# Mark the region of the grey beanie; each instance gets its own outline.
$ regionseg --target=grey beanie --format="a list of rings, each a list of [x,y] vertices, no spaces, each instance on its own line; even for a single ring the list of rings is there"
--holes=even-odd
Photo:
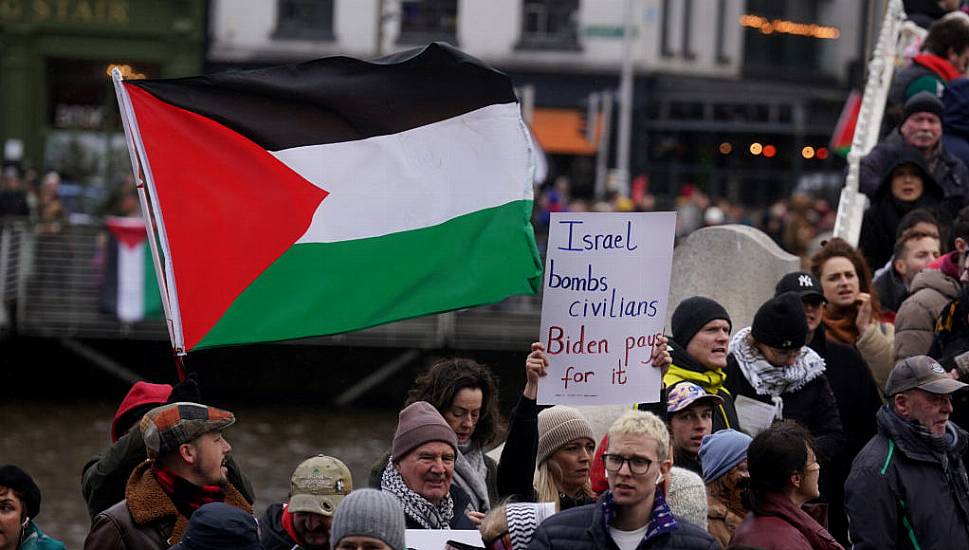
[[[595,442],[593,431],[587,419],[575,408],[559,405],[541,411],[538,415],[538,448],[536,465],[540,465],[560,448],[576,438],[587,438]]]
[[[675,516],[702,528],[706,528],[707,522],[708,506],[706,488],[701,477],[695,473],[687,469],[674,466],[671,470],[671,481],[666,499],[670,509]]]
[[[392,494],[373,489],[366,488],[353,491],[340,502],[334,514],[330,530],[330,547],[335,549],[343,538],[350,536],[363,536],[379,539],[395,550],[405,550],[405,524],[404,511],[399,501]]]

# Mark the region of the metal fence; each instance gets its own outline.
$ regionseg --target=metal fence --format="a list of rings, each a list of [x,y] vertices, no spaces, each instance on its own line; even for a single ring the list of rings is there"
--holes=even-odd
[[[105,273],[107,233],[101,225],[65,225],[57,233],[42,233],[31,223],[18,221],[0,225],[0,296],[4,300],[0,318],[0,329],[15,330],[21,335],[63,338],[96,338],[146,340],[168,340],[168,332],[164,320],[149,320],[123,324],[112,312],[102,311],[100,296]],[[386,347],[523,350],[538,337],[541,301],[539,296],[510,297],[498,304],[408,320],[345,334],[307,339],[299,342],[323,345],[352,345]]]

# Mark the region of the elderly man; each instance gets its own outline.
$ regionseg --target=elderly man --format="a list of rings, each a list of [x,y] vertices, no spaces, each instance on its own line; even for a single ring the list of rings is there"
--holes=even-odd
[[[926,356],[916,356],[897,362],[890,375],[885,389],[890,401],[878,411],[878,432],[856,457],[845,487],[850,536],[854,550],[908,548],[936,549],[951,548],[969,548],[969,484],[962,456],[967,447],[969,434],[948,420],[952,411],[951,394],[968,386],[951,378],[937,362]]]
[[[874,197],[888,169],[903,147],[915,147],[928,165],[933,179],[943,188],[945,208],[950,215],[955,216],[960,208],[969,204],[969,170],[959,159],[947,152],[941,142],[943,105],[939,98],[928,92],[919,92],[905,102],[902,122],[898,130],[894,130],[867,155],[860,162],[859,189],[870,197]]]
[[[398,501],[392,495],[372,489],[360,489],[345,498],[335,512],[331,533],[331,546],[336,550],[402,550],[406,549],[404,513]]]
[[[558,549],[576,550],[610,548],[633,550],[639,548],[662,549],[718,549],[719,545],[705,530],[674,517],[667,504],[662,490],[657,490],[672,466],[672,461],[669,455],[669,435],[663,422],[650,412],[629,411],[617,420],[609,429],[609,448],[604,458],[610,489],[600,497],[598,502],[564,511],[550,517],[538,528],[530,545],[529,550]]]
[[[380,489],[396,496],[404,510],[407,529],[475,529],[483,514],[472,512],[469,495],[452,482],[457,450],[457,436],[441,415],[429,402],[417,401],[400,411],[398,426],[393,440],[391,456],[380,478]]]
[[[288,503],[271,504],[259,519],[263,550],[328,550],[333,518],[337,506],[352,489],[351,473],[344,463],[333,457],[318,455],[305,460],[297,466],[291,477]]]
[[[144,416],[139,424],[149,459],[134,468],[125,491],[126,499],[112,506],[95,517],[84,547],[89,550],[162,550],[181,540],[193,511],[210,502],[225,502],[252,515],[252,508],[239,491],[228,481],[226,463],[231,447],[221,432],[235,422],[235,416],[230,412],[191,402],[178,402],[153,409]]]

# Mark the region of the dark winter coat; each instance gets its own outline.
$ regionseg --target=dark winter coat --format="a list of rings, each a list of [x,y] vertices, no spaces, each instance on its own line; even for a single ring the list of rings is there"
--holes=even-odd
[[[259,517],[258,520],[260,535],[260,541],[264,550],[298,550],[298,545],[289,535],[283,526],[282,520],[283,510],[283,503],[271,504]]]
[[[780,394],[783,401],[783,415],[785,420],[794,420],[803,425],[812,435],[815,441],[815,450],[823,468],[830,466],[842,451],[845,445],[845,438],[835,398],[825,375],[820,375],[795,392]],[[744,396],[768,404],[773,404],[770,396],[758,394],[744,376],[733,354],[729,354],[726,371],[728,388],[734,396]]]
[[[949,429],[956,442],[944,453],[933,451],[923,439],[917,435],[914,426],[896,414],[887,405],[878,411],[878,434],[872,438],[856,458],[845,487],[846,505],[850,520],[850,534],[854,550],[907,548],[936,549],[969,548],[969,483],[961,456],[967,445],[967,433],[950,422]]]
[[[859,247],[870,266],[880,266],[892,259],[899,222],[907,213],[917,208],[923,208],[933,212],[940,221],[949,219],[949,213],[939,208],[944,195],[942,188],[936,183],[920,153],[915,149],[904,145],[898,147],[895,157],[884,164],[881,183],[871,198],[872,202],[864,214],[859,242]],[[892,172],[897,168],[907,164],[914,165],[922,174],[923,194],[918,200],[910,202],[899,201],[891,193]]]
[[[893,266],[889,265],[882,273],[873,279],[872,285],[879,299],[879,304],[883,312],[889,312],[896,313],[899,309],[904,301],[909,295],[909,291],[903,279],[897,272]]]
[[[751,512],[737,528],[731,541],[731,545],[745,545],[766,550],[830,550],[843,549],[828,532],[809,515],[794,505],[787,496],[780,494],[771,494],[761,497],[757,513]]]
[[[939,155],[931,171],[933,177],[943,190],[944,196],[944,208],[953,219],[961,208],[969,203],[969,168],[940,145]],[[891,133],[862,159],[860,166],[859,181],[859,189],[870,198],[874,198],[881,184],[887,166],[891,164],[898,154],[899,147],[905,144],[897,130]],[[894,234],[890,240],[894,243]]]
[[[477,526],[473,524],[466,514],[470,504],[470,496],[452,482],[449,493],[453,501],[454,516],[449,523],[450,529],[471,530],[477,530]],[[426,529],[422,525],[412,518],[405,514],[405,524],[407,529]]]
[[[807,344],[825,360],[826,368],[825,374],[837,405],[846,443],[842,453],[829,466],[821,477],[821,489],[830,504],[828,514],[828,531],[843,544],[847,544],[847,525],[844,507],[844,483],[850,471],[852,461],[864,445],[876,432],[876,414],[882,403],[882,392],[877,386],[867,366],[855,348],[826,338],[823,324],[816,329],[813,339]]]
[[[528,550],[619,550],[608,531],[600,499],[598,502],[561,512],[546,519],[537,529]],[[679,520],[677,529],[671,532],[641,543],[636,550],[661,549],[694,550],[692,549],[716,550],[720,548],[715,539],[704,530],[685,521]]]
[[[942,142],[944,147],[949,153],[969,166],[969,79],[961,78],[951,81],[943,96],[944,111],[943,116],[943,133]]]

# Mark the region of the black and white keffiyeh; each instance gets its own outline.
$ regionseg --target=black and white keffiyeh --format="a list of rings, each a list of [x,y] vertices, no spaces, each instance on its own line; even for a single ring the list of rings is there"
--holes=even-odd
[[[505,510],[507,526],[511,540],[513,550],[523,550],[527,548],[533,537],[535,530],[545,519],[555,513],[555,503],[508,503]]]
[[[400,501],[406,515],[421,525],[424,529],[450,529],[450,523],[454,516],[454,507],[453,500],[450,494],[446,495],[436,506],[419,494],[408,488],[397,468],[393,465],[392,460],[388,460],[381,477],[381,490],[391,493]]]
[[[808,346],[803,346],[796,360],[791,366],[781,367],[770,364],[759,350],[750,344],[749,334],[752,328],[748,327],[737,332],[731,339],[728,350],[735,358],[742,373],[758,395],[763,395],[776,398],[785,393],[796,392],[813,380],[824,374],[825,370],[824,360]]]

